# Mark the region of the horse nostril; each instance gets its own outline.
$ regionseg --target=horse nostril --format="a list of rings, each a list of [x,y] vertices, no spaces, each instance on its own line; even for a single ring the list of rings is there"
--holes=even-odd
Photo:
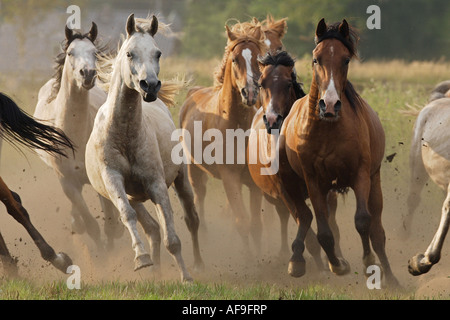
[[[325,111],[326,109],[326,105],[323,99],[322,98],[319,102],[319,106],[320,110]]]
[[[246,88],[243,88],[241,91],[242,96],[245,98],[249,97],[248,96],[248,92]]]
[[[85,74],[85,73],[83,69],[80,70],[80,74],[83,78]]]
[[[143,80],[142,79],[139,83],[142,90],[147,91],[148,91],[149,87],[149,85],[147,81]]]
[[[334,107],[335,111],[336,112],[340,111],[341,107],[341,102],[342,101],[338,100],[335,105]]]

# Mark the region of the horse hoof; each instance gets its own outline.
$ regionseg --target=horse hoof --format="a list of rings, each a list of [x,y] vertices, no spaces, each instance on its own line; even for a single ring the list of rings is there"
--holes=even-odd
[[[350,266],[348,262],[344,259],[342,258],[338,258],[339,262],[339,266],[335,266],[330,263],[329,264],[330,271],[337,275],[344,275],[349,273],[350,271]]]
[[[54,260],[51,262],[53,266],[64,273],[67,273],[67,270],[69,266],[73,265],[73,263],[71,259],[67,254],[63,252],[59,252],[56,256]]]
[[[293,277],[301,277],[305,274],[306,270],[306,266],[305,262],[293,261],[289,261],[288,270],[288,274]]]
[[[134,271],[136,271],[146,267],[153,265],[153,263],[149,254],[144,254],[135,258],[135,266]]]
[[[408,270],[411,275],[416,276],[426,273],[431,269],[432,265],[431,263],[427,264],[421,262],[424,258],[424,254],[418,254],[410,259],[408,262]]]

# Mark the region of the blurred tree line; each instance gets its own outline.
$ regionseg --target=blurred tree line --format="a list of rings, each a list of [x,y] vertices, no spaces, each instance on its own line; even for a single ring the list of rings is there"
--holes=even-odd
[[[311,53],[314,46],[314,33],[318,22],[323,16],[327,22],[340,21],[344,18],[359,31],[360,36],[359,53],[363,60],[373,59],[434,60],[450,58],[450,0],[283,0],[186,0],[181,17],[183,18],[182,54],[197,56],[205,58],[222,54],[225,45],[224,26],[228,19],[233,18],[243,21],[256,17],[261,20],[265,18],[267,14],[272,14],[276,19],[288,17],[288,31],[284,39],[284,43],[288,51],[298,57]],[[378,5],[381,11],[381,29],[369,30],[365,24],[371,14],[366,13],[368,5]]]
[[[177,52],[182,55],[202,58],[221,57],[226,42],[224,25],[234,23],[233,18],[244,22],[254,17],[263,20],[269,13],[277,19],[288,17],[288,31],[284,39],[285,47],[295,56],[300,57],[311,52],[314,47],[314,33],[318,22],[323,16],[327,22],[341,21],[344,17],[353,26],[359,30],[360,37],[359,52],[362,59],[366,60],[373,59],[436,60],[450,58],[450,0],[444,0],[127,0],[0,0],[0,21],[8,22],[15,18],[21,21],[18,32],[18,38],[24,37],[37,18],[42,18],[42,14],[51,9],[60,9],[76,3],[84,10],[95,10],[106,3],[113,8],[130,8],[141,7],[152,12],[158,12],[171,19],[178,30],[173,30],[180,35]],[[369,30],[365,24],[371,14],[365,13],[369,5],[378,5],[381,11],[381,29]]]

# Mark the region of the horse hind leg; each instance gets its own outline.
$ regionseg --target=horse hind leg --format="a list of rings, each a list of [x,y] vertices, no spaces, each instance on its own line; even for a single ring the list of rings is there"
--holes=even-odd
[[[11,256],[2,235],[0,234],[0,261],[2,262],[5,273],[10,277],[17,277],[18,275],[17,261]]]
[[[184,212],[184,219],[192,238],[194,254],[194,267],[196,270],[200,270],[204,269],[204,264],[200,252],[199,244],[198,233],[200,222],[194,201],[194,195],[191,186],[187,177],[185,173],[186,171],[184,166],[180,171],[174,182],[175,190],[182,205]]]
[[[66,274],[68,266],[72,265],[72,261],[68,255],[63,252],[56,254],[52,247],[48,244],[42,236],[32,224],[28,213],[21,203],[20,197],[15,193],[9,190],[4,182],[0,177],[0,196],[7,209],[7,212],[26,229],[38,248],[43,259],[50,262],[55,267]],[[2,242],[4,242],[2,238]],[[5,250],[6,246],[4,246]]]
[[[82,194],[82,187],[74,184],[70,180],[66,178],[62,178],[60,181],[62,187],[65,194],[72,203],[72,209],[71,213],[73,218],[76,223],[71,225],[75,227],[74,231],[82,231],[84,226],[88,234],[95,242],[99,250],[103,251],[104,247],[103,243],[101,239],[101,235],[99,226],[95,218],[91,214]],[[82,226],[81,230],[76,229],[80,226]]]
[[[433,265],[439,262],[441,256],[441,252],[443,245],[450,223],[450,183],[447,189],[447,196],[444,202],[442,209],[442,213],[440,223],[438,228],[429,246],[424,254],[419,254],[411,258],[408,263],[408,269],[411,274],[416,276],[425,273],[429,271]]]

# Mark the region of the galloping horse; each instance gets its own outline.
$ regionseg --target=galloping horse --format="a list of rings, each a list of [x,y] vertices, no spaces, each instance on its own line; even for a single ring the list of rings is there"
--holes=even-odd
[[[248,153],[248,165],[249,171],[254,182],[263,192],[268,202],[274,205],[279,215],[281,226],[281,253],[285,253],[289,252],[287,241],[287,230],[289,213],[280,198],[282,196],[281,183],[276,173],[268,174],[262,174],[262,170],[268,170],[276,160],[271,150],[275,150],[282,122],[289,112],[294,102],[304,96],[305,94],[297,80],[295,69],[295,62],[286,51],[280,51],[275,54],[269,52],[262,57],[258,58],[261,72],[261,76],[259,80],[261,105],[253,118],[249,140],[250,142],[256,144],[247,147]],[[256,161],[249,161],[256,151],[257,154]],[[274,130],[279,130],[277,135]]]
[[[380,261],[388,283],[396,286],[398,282],[392,272],[385,251],[385,235],[381,220],[382,206],[383,201],[380,178],[380,167],[384,155],[385,141],[384,131],[380,121],[374,110],[361,98],[347,79],[348,64],[356,54],[357,35],[344,19],[341,23],[327,25],[323,18],[318,24],[315,37],[316,46],[313,52],[313,73],[310,93],[302,99],[296,101],[284,122],[279,140],[280,172],[287,194],[285,203],[289,209],[297,215],[300,223],[299,231],[292,246],[294,252],[289,265],[290,270],[297,275],[305,274],[305,262],[303,257],[304,240],[312,220],[312,214],[305,204],[302,194],[307,191],[314,209],[317,225],[317,237],[328,258],[331,271],[339,275],[348,273],[350,269],[348,262],[336,254],[333,234],[328,222],[329,210],[326,197],[331,189],[344,190],[349,187],[353,189],[356,197],[357,207],[355,217],[355,226],[361,237],[363,248],[363,262],[366,267],[375,263],[375,258],[371,249],[371,243]],[[293,180],[303,181],[307,189],[292,189]],[[282,154],[296,175],[282,169]]]
[[[158,79],[160,52],[153,37],[159,28],[164,27],[154,15],[151,19],[135,19],[132,13],[126,21],[127,36],[115,58],[106,102],[101,106],[95,119],[94,127],[86,147],[86,166],[88,176],[94,189],[105,197],[111,200],[119,211],[121,220],[130,233],[135,254],[135,270],[154,264],[160,266],[160,246],[161,238],[157,221],[153,219],[142,203],[149,199],[154,203],[159,221],[162,225],[165,246],[177,262],[183,282],[192,280],[185,266],[181,253],[181,243],[174,228],[173,213],[169,198],[168,189],[173,183],[185,213],[185,221],[192,236],[195,262],[195,267],[202,267],[203,263],[200,254],[198,239],[199,221],[195,207],[192,190],[187,177],[187,169],[185,164],[175,164],[171,157],[171,152],[177,143],[167,140],[176,128],[167,106],[157,96],[164,87]],[[152,257],[147,253],[136,228],[137,220],[141,224],[149,240],[152,253]]]
[[[251,127],[251,122],[256,111],[254,106],[258,101],[258,93],[259,89],[257,84],[260,74],[257,59],[258,55],[266,52],[264,41],[265,37],[259,26],[251,29],[248,33],[235,32],[225,25],[228,39],[222,62],[215,75],[215,87],[198,87],[188,93],[186,100],[180,110],[180,126],[184,131],[183,142],[194,147],[195,140],[201,138],[201,151],[203,152],[208,145],[204,138],[206,132],[214,132],[222,137],[223,145],[217,147],[215,151],[215,158],[221,158],[216,161],[203,161],[187,150],[187,155],[192,161],[188,166],[189,178],[194,190],[196,204],[199,209],[200,219],[204,219],[204,201],[206,194],[207,174],[222,180],[228,201],[235,219],[235,225],[244,242],[245,248],[249,248],[248,236],[250,228],[241,192],[242,184],[247,184],[250,189],[250,200],[252,223],[252,234],[259,249],[261,233],[261,221],[260,210],[262,195],[260,191],[254,184],[249,175],[245,158],[247,140],[244,147],[234,146],[235,136],[227,140],[227,130],[236,133],[243,133]],[[201,124],[201,129],[196,128],[196,124]],[[238,143],[243,140],[238,137]],[[187,131],[191,137],[186,136]]]
[[[67,158],[54,158],[43,152],[38,152],[42,160],[55,171],[65,194],[71,202],[72,230],[76,233],[81,234],[87,231],[88,235],[93,239],[99,248],[103,248],[100,230],[97,222],[90,212],[82,193],[83,186],[89,183],[85,167],[85,146],[93,127],[94,119],[98,109],[106,99],[106,94],[96,85],[96,66],[97,54],[102,50],[95,42],[98,33],[96,24],[92,23],[91,30],[86,34],[81,34],[73,31],[66,26],[65,33],[66,37],[62,53],[56,58],[56,75],[46,83],[39,91],[38,100],[34,116],[43,119],[49,119],[53,121],[53,125],[63,130],[71,139],[77,147],[77,151]],[[113,245],[113,239],[121,235],[124,229],[118,222],[118,215],[110,202],[100,197],[102,208],[105,215],[105,232],[107,236],[109,248]]]
[[[5,95],[0,92],[0,138],[5,140],[13,144],[18,143],[29,148],[37,149],[47,152],[53,156],[66,156],[66,150],[75,151],[72,143],[66,135],[60,130],[37,121],[28,115],[17,106],[15,102]],[[18,194],[10,190],[0,176],[0,198],[6,207],[9,214],[17,221],[24,226],[39,249],[43,259],[52,263],[53,266],[65,273],[72,262],[69,256],[62,252],[56,254],[54,250],[45,240],[31,222],[30,217],[27,211],[22,205],[21,199]],[[14,276],[18,274],[16,261],[13,257],[12,259],[5,242],[0,232],[0,258],[5,270],[9,275]]]
[[[415,125],[410,154],[410,163],[411,177],[408,204],[407,231],[409,231],[413,211],[420,202],[420,194],[423,187],[430,177],[440,188],[446,191],[447,195],[443,205],[441,218],[439,226],[430,244],[424,254],[418,254],[410,259],[408,269],[412,275],[419,275],[428,272],[434,264],[439,262],[443,245],[450,223],[450,132],[448,129],[450,126],[450,81],[446,81],[437,86],[430,97],[430,101],[418,114]]]

